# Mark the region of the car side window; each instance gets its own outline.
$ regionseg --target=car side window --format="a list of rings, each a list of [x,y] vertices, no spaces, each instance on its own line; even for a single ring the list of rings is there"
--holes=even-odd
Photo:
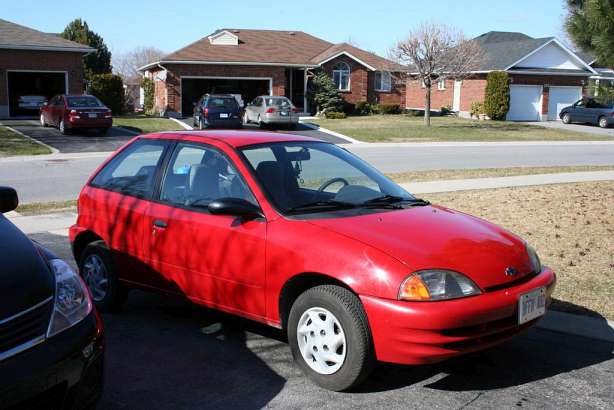
[[[92,181],[92,186],[144,198],[151,198],[155,182],[155,175],[163,156],[164,151],[168,144],[166,141],[152,140],[148,140],[142,139],[135,142],[130,146],[125,149],[114,158],[100,171]]]
[[[205,210],[209,203],[220,198],[239,198],[258,204],[249,188],[232,163],[226,156],[213,147],[184,143],[179,143],[175,149],[168,166],[164,179],[160,196],[160,200],[176,206],[189,207]]]

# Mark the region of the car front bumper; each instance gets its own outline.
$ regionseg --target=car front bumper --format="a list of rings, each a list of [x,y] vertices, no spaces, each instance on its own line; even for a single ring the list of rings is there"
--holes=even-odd
[[[94,310],[90,315],[77,325],[17,355],[0,362],[0,409],[50,408],[57,409],[73,409],[90,408],[94,406],[102,394],[104,370],[104,349],[102,321]]]
[[[427,364],[439,362],[455,356],[480,350],[499,344],[535,324],[539,318],[518,326],[518,300],[520,295],[539,287],[546,287],[547,306],[549,305],[556,281],[556,274],[546,266],[541,273],[517,285],[471,297],[446,301],[428,302],[412,302],[384,299],[371,296],[360,296],[369,320],[377,358],[380,361],[403,364]]]

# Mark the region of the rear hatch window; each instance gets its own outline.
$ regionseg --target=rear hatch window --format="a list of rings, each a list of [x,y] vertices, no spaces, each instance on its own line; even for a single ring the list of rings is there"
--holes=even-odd
[[[235,110],[239,108],[234,97],[213,97],[208,100],[207,105],[209,109]]]

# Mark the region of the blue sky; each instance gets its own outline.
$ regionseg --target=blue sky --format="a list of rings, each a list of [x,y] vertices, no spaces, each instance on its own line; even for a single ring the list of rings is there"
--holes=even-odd
[[[491,30],[523,32],[534,37],[559,36],[564,15],[563,0],[480,0],[460,1],[438,0],[380,0],[370,1],[314,0],[304,1],[242,0],[210,1],[204,0],[187,2],[155,0],[142,1],[128,0],[103,0],[96,2],[21,0],[13,1],[3,0],[1,18],[48,32],[60,32],[69,21],[79,17],[85,19],[93,30],[102,35],[112,52],[124,52],[138,46],[155,46],[167,52],[176,50],[222,27],[301,30],[333,42],[351,41],[360,47],[384,55],[395,42],[405,36],[413,26],[422,21],[435,21],[458,27],[471,37]]]

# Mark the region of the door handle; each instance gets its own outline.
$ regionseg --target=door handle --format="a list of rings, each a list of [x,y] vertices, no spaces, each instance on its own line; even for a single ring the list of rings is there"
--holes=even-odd
[[[165,221],[161,220],[155,220],[153,224],[155,228],[162,228],[162,229],[167,227],[167,223]]]

